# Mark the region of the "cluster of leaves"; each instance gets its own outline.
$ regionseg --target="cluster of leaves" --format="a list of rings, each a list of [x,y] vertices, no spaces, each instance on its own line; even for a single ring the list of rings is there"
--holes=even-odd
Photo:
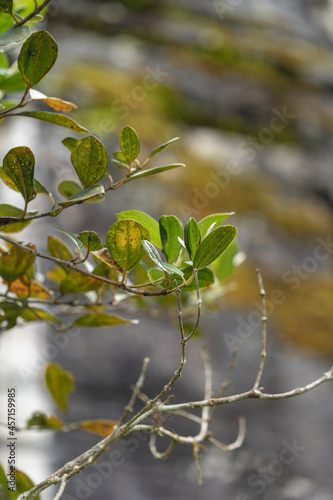
[[[4,330],[14,327],[19,317],[27,321],[46,321],[63,330],[59,318],[47,310],[32,304],[33,299],[55,305],[67,294],[94,294],[93,308],[69,326],[110,326],[126,320],[106,313],[103,307],[96,308],[110,287],[127,287],[127,291],[142,295],[150,293],[139,289],[146,287],[159,287],[163,289],[152,294],[161,295],[172,292],[176,285],[190,292],[196,288],[193,270],[198,271],[197,279],[200,288],[210,286],[214,281],[214,273],[208,266],[218,259],[232,243],[236,235],[236,229],[231,226],[218,227],[229,214],[214,214],[197,223],[192,217],[183,229],[181,222],[174,215],[162,216],[158,222],[146,214],[135,210],[130,210],[117,214],[118,221],[108,229],[105,244],[94,230],[87,230],[80,233],[61,231],[75,244],[76,254],[61,240],[53,235],[48,238],[49,257],[57,262],[57,266],[48,272],[47,277],[56,286],[45,286],[45,280],[36,280],[35,258],[38,254],[34,246],[18,246],[13,239],[7,239],[7,246],[0,248],[0,275],[6,288],[5,297],[1,304],[0,324]],[[35,178],[35,156],[27,146],[14,147],[5,155],[0,172],[0,179],[5,185],[21,194],[24,202],[23,208],[0,203],[0,229],[4,234],[19,232],[35,219],[48,216],[54,217],[74,205],[103,201],[107,191],[118,189],[128,182],[184,166],[178,163],[147,168],[149,161],[179,138],[174,138],[153,149],[141,165],[138,158],[141,147],[138,135],[132,127],[126,126],[121,130],[119,138],[120,150],[115,152],[110,165],[105,145],[97,138],[89,134],[86,129],[64,114],[44,111],[29,111],[19,112],[18,109],[38,101],[58,111],[67,112],[75,109],[75,104],[52,97],[48,97],[33,89],[52,68],[56,60],[58,49],[55,40],[45,30],[32,33],[23,44],[18,57],[17,69],[21,84],[13,90],[23,89],[21,101],[2,104],[1,118],[22,115],[69,128],[77,133],[87,133],[83,139],[68,137],[63,140],[63,144],[70,152],[70,159],[79,181],[63,180],[58,187],[58,192],[64,198],[56,203],[50,191]],[[29,210],[29,204],[39,194],[48,195],[52,205],[48,211],[41,213],[35,210]],[[145,280],[128,287],[128,273],[140,264],[145,274]],[[113,179],[112,164],[126,173],[116,183]],[[215,268],[225,274],[225,268],[221,263]],[[233,246],[228,261],[232,260],[235,250]],[[83,267],[79,273],[77,266],[82,263]],[[167,260],[162,260],[160,249]]]

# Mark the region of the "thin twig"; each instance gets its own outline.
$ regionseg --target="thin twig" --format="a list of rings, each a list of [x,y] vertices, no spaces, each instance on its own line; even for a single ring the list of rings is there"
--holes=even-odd
[[[16,27],[21,26],[25,24],[31,19],[40,13],[52,0],[45,0],[41,5],[34,9],[34,11],[32,12],[27,16],[19,21]]]
[[[122,415],[117,423],[117,427],[121,426],[129,414],[133,412],[133,407],[136,400],[138,396],[139,395],[144,382],[147,369],[148,366],[150,362],[150,360],[148,357],[143,360],[142,368],[138,379],[133,390],[131,397],[128,404],[125,407]]]
[[[266,356],[267,331],[267,326],[266,303],[266,293],[264,287],[261,273],[259,269],[256,270],[259,285],[262,302],[262,315],[261,319],[262,325],[262,343],[261,356],[259,368],[255,382],[253,388],[255,392],[259,387],[264,368]]]
[[[198,480],[198,485],[200,486],[203,484],[202,477],[201,469],[199,461],[200,456],[199,451],[199,446],[200,446],[196,441],[193,445],[193,454],[194,462],[197,474]]]
[[[225,392],[232,382],[232,375],[236,367],[237,361],[238,349],[239,348],[235,347],[232,352],[232,358],[228,373],[225,379],[222,383],[218,392],[217,393],[216,397],[218,398],[222,397]]]
[[[60,500],[60,499],[63,494],[67,484],[68,480],[67,474],[64,474],[61,479],[61,482],[60,487],[56,495],[53,499],[54,500]]]
[[[170,442],[168,448],[163,452],[159,452],[156,447],[156,441],[157,437],[156,433],[152,433],[150,437],[149,443],[149,447],[152,454],[156,459],[165,460],[170,454],[175,446],[176,442],[174,440],[170,440]]]
[[[237,449],[241,447],[244,441],[246,433],[246,421],[244,417],[240,415],[239,420],[239,430],[238,435],[235,441],[232,443],[228,445],[223,444],[212,436],[208,436],[207,440],[211,443],[224,451],[231,451]]]

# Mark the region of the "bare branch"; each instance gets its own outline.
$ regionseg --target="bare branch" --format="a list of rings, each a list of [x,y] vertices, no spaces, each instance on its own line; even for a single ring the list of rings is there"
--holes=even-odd
[[[238,435],[235,441],[232,443],[228,445],[223,444],[212,436],[208,436],[207,440],[211,443],[224,451],[231,451],[237,449],[241,447],[244,441],[246,433],[246,422],[245,417],[241,416],[239,418],[239,430]]]
[[[60,499],[63,494],[67,484],[68,480],[68,478],[66,474],[65,473],[61,479],[61,482],[60,487],[56,495],[53,499],[54,500],[60,500]]]
[[[157,438],[156,433],[152,433],[150,437],[149,446],[150,450],[155,459],[165,460],[170,454],[175,446],[176,442],[176,441],[172,440],[171,439],[168,448],[162,453],[157,450],[156,445],[156,440]]]
[[[260,363],[259,368],[253,389],[255,392],[259,387],[259,386],[264,368],[266,356],[267,331],[267,326],[266,303],[266,293],[263,284],[262,276],[260,270],[256,269],[262,302],[262,315],[261,319],[262,325],[262,346]]]

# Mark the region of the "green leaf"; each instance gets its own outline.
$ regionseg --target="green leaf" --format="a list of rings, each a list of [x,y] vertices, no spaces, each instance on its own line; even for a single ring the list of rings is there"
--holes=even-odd
[[[57,43],[49,33],[43,30],[32,34],[23,45],[18,58],[18,66],[24,80],[26,88],[30,88],[37,84],[50,70],[53,66],[57,58],[58,50]]]
[[[32,221],[18,222],[24,213],[24,211],[18,208],[8,204],[0,204],[0,222],[1,232],[9,233],[18,232],[25,228]],[[31,216],[37,213],[36,211],[32,211],[27,213],[28,216]]]
[[[227,213],[220,213],[212,214],[200,220],[198,224],[201,232],[202,238],[205,238],[207,232],[210,227],[215,223],[214,229],[222,223],[228,217],[235,214],[235,212],[231,212]]]
[[[60,240],[57,237],[53,236],[48,236],[48,244],[47,246],[49,254],[54,257],[57,258],[64,260],[69,261],[74,258],[71,252],[67,246]]]
[[[141,244],[141,240],[149,240],[150,236],[148,230],[140,223],[134,220],[123,219],[113,224],[110,228],[106,236],[106,244],[109,252],[116,262],[120,267],[125,275],[138,264],[145,254],[145,252]]]
[[[11,283],[21,276],[26,273],[35,260],[35,256],[13,245],[10,250],[0,256],[0,274],[7,283]],[[28,247],[35,249],[34,245]]]
[[[60,183],[58,187],[58,190],[61,195],[68,199],[70,198],[82,190],[80,185],[77,183],[73,181],[69,180],[65,180]]]
[[[8,93],[20,92],[25,89],[24,81],[21,74],[12,67],[6,77],[2,80],[0,80],[0,88],[3,92]],[[10,108],[18,104],[17,102],[13,103],[9,103],[6,107]]]
[[[78,141],[78,139],[72,137],[68,137],[62,140],[62,144],[70,151],[72,151],[77,143]]]
[[[70,293],[74,294],[79,293],[85,293],[89,292],[93,290],[98,290],[103,284],[102,282],[93,278],[84,275],[74,270],[70,270],[67,275],[65,279],[60,283],[60,291],[62,295],[70,294]]]
[[[49,123],[68,128],[73,129],[71,130],[81,133],[85,133],[89,131],[80,125],[72,119],[64,115],[56,113],[48,112],[43,112],[33,111],[31,112],[24,112],[16,113],[15,116],[24,116],[38,119]]]
[[[10,150],[6,155],[3,161],[3,165],[4,171],[7,175],[14,183],[27,203],[36,197],[36,193],[34,183],[34,173],[35,159],[31,150],[27,147],[17,147]]]
[[[140,223],[145,226],[145,227],[149,232],[150,236],[150,240],[153,244],[159,248],[161,248],[161,242],[159,232],[159,227],[157,221],[150,216],[144,212],[136,210],[128,210],[115,214],[118,220],[129,219],[134,220]]]
[[[103,313],[91,313],[80,317],[73,323],[73,326],[94,327],[111,327],[120,324],[129,324],[133,322],[131,321],[114,315]]]
[[[46,372],[45,376],[46,384],[56,404],[61,411],[65,411],[68,406],[68,402],[69,394],[74,391],[75,384],[73,375],[71,373],[64,370],[58,365],[54,363],[47,364]]]
[[[63,424],[58,418],[53,415],[48,416],[44,413],[40,412],[35,412],[27,421],[26,423],[28,427],[36,427],[45,429],[49,429],[58,430],[62,428]]]
[[[15,474],[16,486],[16,490],[15,497],[18,498],[18,496],[34,487],[34,483],[31,480],[25,473],[21,471],[16,469]],[[37,499],[35,500],[39,500],[40,496],[38,494],[35,498]]]
[[[107,153],[104,145],[94,136],[88,136],[77,142],[71,153],[71,161],[84,188],[89,187],[97,183],[104,175],[108,162]]]
[[[124,184],[132,180],[153,175],[169,170],[181,167],[185,167],[185,164],[172,164],[160,167],[155,167],[145,170],[140,171],[133,174],[131,176],[124,180],[123,184]]]
[[[169,275],[170,273],[169,271],[162,261],[160,256],[153,244],[148,241],[144,240],[141,241],[142,246],[149,257],[157,266],[159,268],[167,274]]]
[[[0,11],[3,12],[7,13],[11,13],[13,9],[13,0],[0,0]]]
[[[1,462],[0,464],[0,499],[3,500],[13,500],[17,497],[16,496],[15,492],[11,492],[8,488],[7,478],[6,473],[2,467]]]
[[[59,319],[53,315],[44,310],[37,308],[31,308],[33,307],[24,309],[20,312],[20,316],[27,322],[32,321],[44,320],[60,324],[61,323]]]
[[[175,137],[164,143],[158,146],[154,149],[151,152],[147,158],[146,162],[147,161],[149,161],[152,157],[165,149],[171,144],[179,139],[179,137]]]
[[[193,258],[201,241],[201,235],[200,230],[198,224],[195,219],[191,217],[185,226],[184,231],[184,239],[185,245],[189,255],[190,259],[194,259]]]
[[[90,251],[97,251],[102,249],[103,245],[101,240],[97,233],[93,231],[84,231],[79,233],[78,237],[86,248]]]
[[[5,323],[5,325],[1,324],[1,329],[8,330],[16,326],[17,319],[19,316],[22,308],[15,303],[7,301],[3,301],[1,302],[0,303],[0,309],[4,312],[4,316],[0,314],[0,323]]]
[[[219,257],[230,245],[234,240],[237,233],[237,229],[233,226],[222,226],[212,231],[200,244],[197,250],[193,260],[193,267],[199,270],[206,267]]]
[[[182,238],[183,234],[182,226],[180,222],[177,217],[172,215],[168,216],[162,216],[159,220],[159,226],[160,236],[162,244],[162,250],[170,264],[176,261],[179,255],[181,249],[181,245],[178,239],[178,237]]]
[[[16,43],[21,41],[28,37],[31,32],[31,28],[29,26],[25,25],[23,26],[17,27],[5,32],[0,35],[0,46],[4,46],[12,43]]]
[[[104,198],[105,193],[104,186],[100,184],[84,189],[71,196],[68,200],[63,202],[59,202],[59,206],[67,207],[71,205],[78,204],[91,200],[96,199],[95,201],[100,201],[101,194]]]
[[[208,268],[204,268],[198,271],[198,277],[199,289],[203,289],[208,287],[212,285],[215,281],[214,274],[212,270]],[[179,285],[183,284],[183,280],[189,280],[193,274],[193,266],[188,266],[182,269],[183,275],[183,279],[182,279],[176,278]],[[192,280],[188,285],[182,287],[182,291],[186,291],[191,292],[196,290],[196,286],[194,276]],[[159,285],[164,288],[166,284],[166,280],[165,280]],[[174,276],[171,277],[174,278]]]
[[[125,126],[120,133],[119,139],[121,150],[127,162],[130,164],[136,159],[139,153],[140,149],[140,142],[138,136],[136,132],[133,128],[129,126]]]
[[[126,163],[127,159],[126,158],[121,151],[116,151],[113,153],[114,157],[111,161],[119,167],[122,168],[129,169],[129,165]]]

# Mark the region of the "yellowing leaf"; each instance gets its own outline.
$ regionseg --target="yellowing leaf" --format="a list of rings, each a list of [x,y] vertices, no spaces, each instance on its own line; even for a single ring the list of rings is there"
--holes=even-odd
[[[26,276],[24,276],[12,282],[10,286],[9,291],[16,294],[19,298],[30,297],[38,298],[42,299],[46,299],[50,298],[53,294],[50,290],[43,285],[35,281],[27,279]]]
[[[105,420],[99,419],[101,420],[90,420],[82,421],[78,423],[79,428],[87,432],[91,432],[91,433],[106,437],[107,436],[112,433],[115,426],[117,422],[115,421],[109,420]]]

